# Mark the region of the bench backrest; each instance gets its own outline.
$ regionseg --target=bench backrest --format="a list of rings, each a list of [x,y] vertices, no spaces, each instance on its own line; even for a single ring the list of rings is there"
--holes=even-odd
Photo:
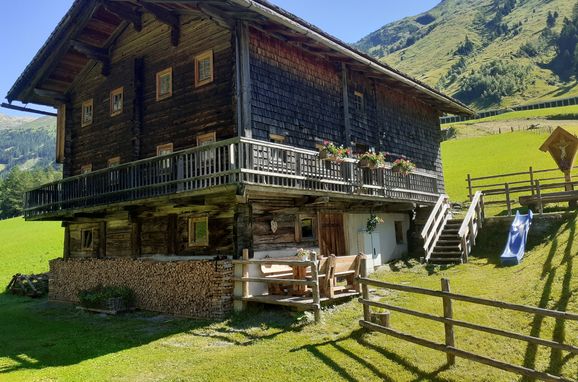
[[[293,269],[291,266],[280,264],[264,264],[262,265],[261,266],[261,272],[262,272],[264,276],[272,276],[278,274],[292,273]]]
[[[352,256],[336,256],[335,259],[335,273],[338,274],[343,272],[352,271],[356,271],[357,269],[357,260],[358,256],[354,255]]]

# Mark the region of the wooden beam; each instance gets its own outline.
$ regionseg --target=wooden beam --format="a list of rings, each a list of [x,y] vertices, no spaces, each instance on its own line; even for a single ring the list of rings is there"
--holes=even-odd
[[[100,62],[102,66],[102,74],[107,77],[110,73],[110,53],[108,49],[95,47],[73,39],[70,43],[71,47],[77,51],[85,55],[88,58]]]
[[[159,6],[155,4],[148,2],[144,1],[140,3],[145,10],[150,13],[160,22],[167,25],[171,28],[171,42],[174,47],[178,46],[180,37],[180,20],[178,15]]]
[[[251,82],[250,66],[249,35],[248,26],[244,23],[238,23],[236,28],[237,72],[237,82],[238,94],[237,101],[239,106],[237,110],[239,114],[238,119],[238,125],[239,136],[252,138],[252,133]]]
[[[66,103],[69,101],[69,97],[65,94],[59,92],[48,90],[37,88],[34,89],[34,94],[38,95],[40,97],[54,99],[54,100],[59,102]]]
[[[30,109],[30,108],[13,105],[6,103],[2,103],[0,106],[4,108],[14,110],[27,112],[32,113],[49,116],[56,117],[57,115],[58,114],[54,113],[33,109]]]
[[[349,147],[351,144],[352,135],[351,137],[351,121],[349,108],[350,106],[349,102],[348,71],[346,64],[342,62],[342,91],[343,101],[344,123],[344,141],[345,147]]]
[[[103,4],[104,8],[108,11],[115,14],[121,18],[130,22],[133,26],[136,31],[139,32],[142,30],[142,11],[139,9],[127,8],[123,6],[118,3],[110,1],[105,1]]]
[[[209,18],[220,26],[227,29],[232,29],[234,26],[234,20],[231,18],[222,16],[222,12],[212,6],[208,4],[203,4],[199,3],[198,8],[202,13],[209,17]]]

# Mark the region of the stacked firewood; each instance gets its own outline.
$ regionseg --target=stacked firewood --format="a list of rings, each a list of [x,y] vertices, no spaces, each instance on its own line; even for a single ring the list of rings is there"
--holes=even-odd
[[[46,295],[48,292],[48,287],[49,279],[48,274],[44,273],[45,274],[38,274],[28,275],[18,274],[14,275],[6,288],[7,291],[13,294],[34,297],[40,297]]]
[[[135,295],[135,306],[140,309],[161,312],[202,319],[224,318],[232,309],[233,267],[230,260],[166,261],[152,261],[116,258],[118,259],[72,259],[68,260],[58,259],[51,261],[50,300],[78,302],[78,292],[99,286],[124,286],[133,290]]]

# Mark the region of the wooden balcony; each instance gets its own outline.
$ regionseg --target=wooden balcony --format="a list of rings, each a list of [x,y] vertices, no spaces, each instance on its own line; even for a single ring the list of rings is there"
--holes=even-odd
[[[318,152],[282,145],[239,137],[162,156],[136,161],[118,166],[64,179],[60,181],[44,185],[25,194],[25,218],[31,220],[58,218],[68,213],[94,207],[130,202],[182,193],[192,193],[218,186],[235,185],[272,189],[277,188],[287,192],[311,195],[339,195],[351,197],[390,200],[401,200],[434,205],[439,195],[436,176],[419,170],[405,176],[393,172],[390,168],[371,170],[358,168],[355,159],[339,163],[319,159]]]

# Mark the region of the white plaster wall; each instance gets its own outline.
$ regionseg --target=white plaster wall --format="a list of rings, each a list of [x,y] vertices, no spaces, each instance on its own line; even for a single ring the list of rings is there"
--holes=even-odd
[[[374,234],[374,244],[376,244],[376,254],[370,253],[364,247],[364,234],[366,234],[366,224],[371,214],[346,214],[345,219],[346,242],[349,249],[349,254],[352,255],[362,252],[368,255],[370,261],[368,261],[374,268],[401,257],[408,250],[407,243],[407,231],[410,225],[409,215],[404,213],[399,213],[381,214],[376,214],[384,220],[384,224],[378,224]],[[397,244],[395,237],[395,221],[403,221],[403,244]]]

